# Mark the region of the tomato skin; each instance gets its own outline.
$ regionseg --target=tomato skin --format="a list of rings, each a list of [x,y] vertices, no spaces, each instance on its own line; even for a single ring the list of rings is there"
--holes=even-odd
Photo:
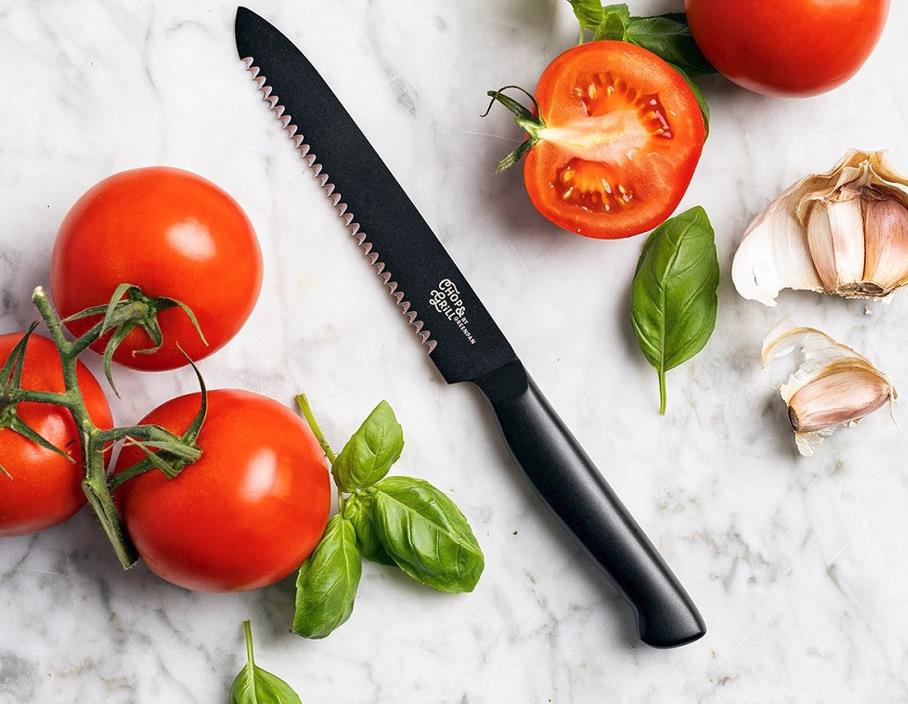
[[[826,92],[846,82],[861,68],[873,50],[882,32],[889,10],[889,0],[720,0],[685,0],[687,18],[695,40],[709,61],[725,76],[742,87],[767,95],[808,97]]]
[[[138,552],[152,571],[173,584],[198,591],[221,592],[255,589],[275,583],[296,570],[309,555],[325,531],[330,504],[329,476],[321,448],[304,422],[288,408],[268,398],[242,390],[217,390],[209,392],[208,414],[198,439],[203,456],[173,480],[154,470],[127,481],[116,490],[115,497]],[[176,433],[183,433],[199,409],[200,397],[197,392],[166,401],[140,422],[158,424]],[[119,472],[143,458],[142,452],[134,448],[124,448],[116,467]]]
[[[562,149],[544,139],[536,144],[526,157],[524,168],[525,186],[533,204],[540,213],[561,228],[586,237],[605,239],[625,238],[651,230],[670,216],[687,190],[699,160],[706,137],[705,123],[695,96],[681,75],[667,63],[653,53],[629,43],[616,41],[593,41],[567,50],[553,60],[540,77],[535,94],[540,116],[548,127],[558,127],[587,118],[591,114],[586,100],[582,98],[583,88],[595,76],[613,72],[619,87],[631,85],[637,100],[627,107],[637,114],[641,108],[640,101],[644,95],[657,95],[674,134],[670,140],[663,141],[650,137],[648,142],[635,148],[631,156],[623,155],[620,163],[610,163],[609,168],[619,180],[625,177],[633,182],[641,198],[630,207],[613,207],[610,213],[575,206],[564,201],[564,192],[557,189],[557,169],[563,169],[567,159]]]
[[[17,405],[18,416],[34,430],[73,458],[73,463],[51,451],[40,447],[9,429],[0,430],[0,462],[14,478],[0,477],[0,537],[22,535],[43,530],[67,520],[84,505],[85,499],[81,486],[84,472],[76,426],[70,413],[65,408],[39,403],[24,402]],[[27,345],[22,378],[23,388],[37,391],[64,392],[65,388],[59,357],[52,341],[38,334],[32,334]],[[103,390],[87,367],[80,363],[78,367],[78,381],[92,421],[102,429],[112,428],[111,412]],[[21,340],[22,333],[0,334],[0,365],[6,361],[13,348]]]
[[[192,173],[168,167],[148,167],[118,173],[96,184],[73,205],[60,227],[53,251],[51,273],[53,301],[64,318],[92,306],[106,304],[121,282],[138,285],[147,297],[166,296],[182,301],[193,310],[209,344],[205,345],[184,313],[176,308],[166,309],[157,316],[164,335],[164,346],[154,354],[133,354],[152,345],[145,331],[134,330],[119,348],[113,359],[127,366],[142,370],[176,369],[187,363],[177,344],[195,361],[217,351],[239,331],[255,305],[262,283],[262,256],[252,225],[237,203],[216,185]],[[68,328],[77,335],[88,329],[95,319],[69,322]],[[101,352],[103,340],[92,347]]]

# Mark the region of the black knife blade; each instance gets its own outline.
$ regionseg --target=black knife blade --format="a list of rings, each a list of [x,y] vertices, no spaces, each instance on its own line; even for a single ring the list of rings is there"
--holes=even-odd
[[[703,620],[680,583],[528,375],[505,336],[397,181],[338,99],[304,55],[280,31],[252,11],[241,7],[237,13],[235,30],[238,53],[296,145],[307,158],[339,213],[344,216],[353,235],[430,353],[431,358],[448,383],[473,381],[490,400],[510,449],[537,491],[634,608],[641,640],[656,647],[673,647],[696,640],[706,632]]]

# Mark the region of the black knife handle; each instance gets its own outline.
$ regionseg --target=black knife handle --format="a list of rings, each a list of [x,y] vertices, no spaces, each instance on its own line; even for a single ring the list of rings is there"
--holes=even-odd
[[[664,648],[679,646],[696,640],[706,633],[705,623],[692,601],[668,566],[537,387],[520,362],[514,362],[475,381],[491,403],[506,440],[516,459],[540,495],[585,550],[604,571],[635,611],[640,639],[649,646]]]

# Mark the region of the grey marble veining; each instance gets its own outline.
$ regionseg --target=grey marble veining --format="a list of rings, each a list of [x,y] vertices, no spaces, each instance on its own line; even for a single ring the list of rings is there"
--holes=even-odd
[[[711,627],[703,641],[666,653],[635,644],[628,610],[541,507],[512,464],[488,411],[472,388],[445,386],[399,319],[234,56],[231,3],[0,0],[0,322],[3,330],[21,329],[33,317],[27,295],[46,279],[54,232],[67,209],[88,186],[117,170],[154,163],[186,167],[213,179],[237,198],[256,225],[267,263],[263,295],[249,323],[231,345],[201,365],[210,386],[240,386],[286,400],[304,389],[316,405],[327,435],[337,443],[381,397],[389,399],[403,422],[408,445],[397,471],[423,475],[453,495],[471,519],[487,555],[487,570],[475,594],[454,597],[431,593],[376,565],[366,565],[354,616],[326,641],[308,642],[288,634],[293,584],[241,595],[196,595],[165,584],[141,566],[124,575],[88,513],[41,535],[0,541],[0,704],[220,702],[243,658],[240,621],[254,619],[260,664],[286,678],[307,702],[588,704],[594,702],[908,702],[908,608],[908,492],[905,433],[882,414],[833,438],[814,459],[797,457],[775,388],[788,370],[761,371],[758,359],[761,337],[784,312],[865,351],[900,386],[908,384],[908,293],[878,307],[786,292],[775,310],[739,299],[729,280],[730,259],[744,226],[782,189],[809,170],[826,170],[848,147],[890,148],[894,163],[908,170],[908,94],[901,76],[908,61],[908,5],[897,0],[879,49],[855,80],[834,93],[806,101],[773,100],[743,92],[716,78],[704,82],[713,113],[711,136],[684,205],[704,204],[716,229],[723,276],[717,333],[696,360],[669,374],[669,416],[658,417],[655,375],[638,352],[626,314],[628,289],[642,238],[604,244],[557,232],[531,209],[518,172],[495,177],[494,164],[520,139],[503,110],[480,120],[487,89],[514,82],[530,87],[550,58],[576,40],[572,16],[563,0],[286,2],[259,0],[252,4],[296,40],[331,83],[473,283],[546,393],[687,586]],[[195,383],[190,372],[144,376],[120,370],[115,415],[124,424]],[[679,2],[632,2],[638,12],[676,10]]]

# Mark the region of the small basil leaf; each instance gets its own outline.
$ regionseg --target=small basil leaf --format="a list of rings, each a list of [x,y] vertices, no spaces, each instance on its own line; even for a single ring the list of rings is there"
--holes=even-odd
[[[307,638],[324,638],[345,622],[352,612],[362,569],[360,554],[357,549],[355,532],[352,523],[338,513],[329,520],[324,535],[315,550],[300,569],[296,585],[296,608],[293,620],[293,632]]]
[[[691,89],[697,101],[700,108],[706,130],[706,136],[708,139],[710,127],[710,111],[704,95],[701,89],[691,76],[687,74],[684,70],[677,66],[672,65],[685,80]]]
[[[375,486],[374,525],[379,538],[386,551],[406,574],[418,581],[439,591],[455,593],[472,591],[479,579],[484,567],[484,557],[467,520],[450,498],[426,481],[402,476],[393,476],[383,480]]]
[[[630,14],[627,4],[622,3],[603,6],[600,0],[569,0],[581,28],[581,36],[586,29],[592,31],[594,40],[612,39],[617,40],[624,40],[626,28],[630,21]]]
[[[351,522],[355,530],[357,545],[362,556],[371,561],[388,565],[395,565],[394,561],[385,550],[379,539],[374,526],[374,490],[368,488],[365,492],[352,495],[345,503],[343,513],[344,517]]]
[[[665,16],[630,18],[626,31],[626,40],[654,53],[670,63],[683,69],[689,75],[696,76],[715,72],[694,41],[689,26],[684,22]]]
[[[604,10],[600,0],[569,0],[575,15],[582,29],[597,30],[604,18]]]
[[[629,7],[625,4],[608,5],[603,7],[603,19],[597,31],[595,32],[594,39],[599,40],[615,40],[622,41],[626,39],[626,33],[630,19]]]
[[[704,347],[714,330],[717,316],[719,272],[713,229],[704,208],[697,206],[665,222],[651,234],[645,243],[633,282],[631,298],[631,316],[634,330],[643,354],[658,373],[660,392],[660,413],[665,414],[665,372],[690,359]]]
[[[382,401],[371,413],[350,439],[337,457],[332,467],[332,472],[339,488],[344,492],[351,492],[358,488],[372,485],[386,475],[390,468],[399,458],[404,446],[403,431],[387,401]]]
[[[237,675],[232,684],[229,693],[228,704],[301,704],[300,698],[287,683],[270,673],[255,665],[250,622],[246,620],[244,627],[246,636],[247,658],[247,663]]]

